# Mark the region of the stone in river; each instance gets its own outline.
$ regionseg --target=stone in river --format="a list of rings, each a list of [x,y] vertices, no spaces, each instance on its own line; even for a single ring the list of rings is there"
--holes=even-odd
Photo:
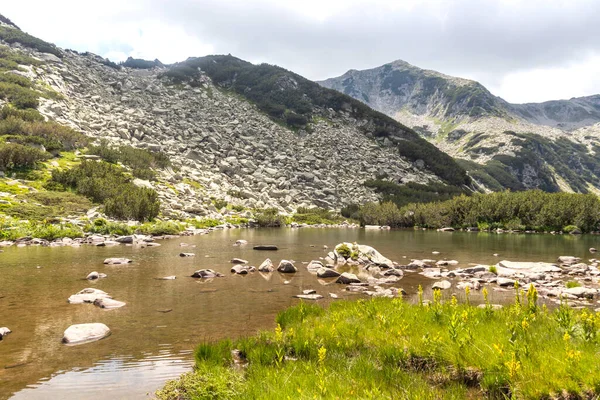
[[[233,258],[230,262],[234,264],[247,264],[248,262],[248,261],[243,259],[237,258]]]
[[[321,267],[317,272],[317,277],[320,278],[330,278],[339,277],[341,274],[337,271],[333,269],[329,268]]]
[[[69,303],[74,304],[93,303],[96,299],[111,298],[107,293],[101,290],[92,288],[85,288],[76,294],[69,297],[68,300]]]
[[[121,301],[116,300],[109,298],[99,298],[95,300],[93,304],[101,308],[108,309],[113,309],[122,307],[126,305],[126,303]]]
[[[166,277],[156,278],[154,279],[161,280],[175,280],[176,278],[176,276],[164,276]]]
[[[94,271],[87,275],[86,279],[89,280],[95,280],[100,278],[100,276],[98,272]]]
[[[255,250],[278,250],[278,247],[275,245],[257,245],[252,248]]]
[[[181,257],[194,257],[195,255],[195,253],[187,253],[183,252],[178,255]]]
[[[11,333],[12,332],[9,328],[5,327],[1,327],[0,330],[0,340],[3,340],[3,337]]]
[[[246,245],[248,243],[247,240],[240,239],[236,241],[234,245],[240,246],[241,245]]]
[[[235,265],[231,268],[230,272],[237,274],[243,275],[248,274],[248,267],[246,266],[241,265],[237,264],[239,265]]]
[[[303,294],[305,295],[314,294],[316,293],[316,290],[312,289],[306,289],[308,290],[303,290]]]
[[[294,297],[306,300],[315,300],[322,299],[323,297],[322,295],[316,294],[302,294],[294,296]]]
[[[432,285],[432,289],[437,289],[444,290],[448,289],[452,286],[450,282],[446,280],[442,280],[442,281],[437,282]]]
[[[223,277],[223,274],[217,272],[211,269],[200,269],[202,270],[195,271],[192,276],[194,278],[201,278],[205,279],[208,278]]]
[[[355,283],[359,283],[361,282],[355,274],[344,272],[338,278],[336,282],[336,283],[347,284]]]
[[[73,345],[87,343],[105,338],[110,335],[110,329],[105,324],[99,323],[87,323],[83,324],[72,325],[64,331],[62,343]]]
[[[108,258],[104,260],[104,264],[113,265],[119,265],[131,263],[132,261],[126,258]]]
[[[285,260],[281,260],[278,266],[277,270],[282,273],[293,273],[297,272],[297,269],[291,261]]]
[[[514,286],[515,282],[515,280],[506,278],[502,278],[498,277],[496,282],[498,286],[504,287],[513,286]]]
[[[268,273],[273,272],[275,268],[274,267],[272,261],[268,258],[264,261],[262,262],[258,268],[258,271],[261,272]]]

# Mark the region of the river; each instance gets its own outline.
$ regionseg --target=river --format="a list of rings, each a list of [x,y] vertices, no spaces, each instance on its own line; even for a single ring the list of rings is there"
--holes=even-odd
[[[305,289],[314,289],[326,297],[318,302],[325,305],[332,300],[328,293],[335,293],[341,298],[359,299],[365,295],[347,293],[340,284],[321,285],[302,263],[322,257],[339,242],[346,241],[371,245],[387,257],[402,264],[413,258],[456,259],[462,268],[472,263],[492,264],[501,260],[554,262],[559,255],[571,255],[589,259],[589,247],[598,247],[599,236],[570,236],[418,231],[408,230],[388,231],[353,229],[304,229],[238,229],[212,232],[207,235],[163,240],[160,247],[142,248],[121,245],[116,247],[51,247],[4,248],[0,256],[0,326],[8,326],[14,332],[0,342],[0,399],[123,399],[148,398],[169,379],[191,369],[195,344],[203,341],[252,335],[256,330],[273,328],[275,315],[283,309],[298,302],[293,296]],[[261,274],[257,272],[245,276],[231,275],[229,261],[235,257],[242,258],[257,266],[268,256],[276,264],[282,259],[296,260],[297,274]],[[77,346],[67,346],[61,343],[62,334],[71,324],[101,322],[110,327],[112,334],[106,339]],[[67,304],[67,297],[87,287],[99,288],[127,304],[124,308],[104,310],[89,304]],[[414,298],[418,284],[429,286],[435,281],[414,273],[407,273],[395,286],[404,288]],[[211,268],[223,273],[226,277],[205,281],[188,277],[197,269]],[[105,266],[102,261],[108,257],[126,257],[133,260],[132,264],[121,266]],[[106,273],[109,277],[90,283],[84,279],[91,270]],[[272,252],[252,250],[255,244],[276,244],[280,250]],[[232,246],[237,239],[247,239],[248,246]],[[179,252],[194,252],[197,256],[188,258],[179,257]],[[156,278],[176,274],[177,280],[156,280]],[[500,301],[502,294],[491,292],[492,300]],[[196,247],[180,247],[182,242]]]

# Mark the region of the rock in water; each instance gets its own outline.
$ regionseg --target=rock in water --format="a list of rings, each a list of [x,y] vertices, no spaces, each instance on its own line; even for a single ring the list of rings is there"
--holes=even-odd
[[[254,250],[264,250],[271,251],[278,250],[278,247],[275,245],[258,245],[253,247]]]
[[[102,339],[110,335],[110,329],[105,324],[99,323],[87,323],[83,324],[72,325],[66,329],[63,335],[63,343],[72,345],[88,343]]]
[[[258,268],[258,271],[261,272],[269,273],[274,271],[275,268],[274,267],[272,261],[268,258],[264,261],[262,262]]]
[[[243,275],[245,275],[249,273],[248,268],[247,266],[239,265],[239,264],[233,266],[230,271],[232,273]]]
[[[87,275],[86,279],[89,280],[95,280],[100,278],[99,273],[95,271],[94,271]]]
[[[332,278],[339,277],[341,274],[337,271],[333,269],[329,268],[321,267],[317,272],[317,277],[320,278]]]
[[[69,297],[68,300],[69,303],[74,304],[93,303],[96,299],[112,298],[107,293],[101,290],[92,288],[85,288],[76,294]]]
[[[437,282],[432,285],[432,289],[437,289],[444,290],[448,289],[452,286],[450,282],[446,280],[442,280],[442,281]]]
[[[211,269],[200,269],[202,270],[195,271],[192,276],[194,278],[200,278],[205,279],[219,277],[223,277],[223,274],[217,272]]]
[[[322,295],[316,294],[302,294],[294,296],[294,297],[307,300],[315,300],[322,299],[323,297]]]
[[[104,260],[104,264],[113,265],[121,265],[125,264],[132,263],[132,261],[126,258],[108,258]]]
[[[279,272],[284,273],[293,273],[297,272],[297,269],[291,261],[285,260],[281,260],[277,269]]]
[[[233,258],[230,262],[234,264],[247,264],[248,262],[248,261],[243,259],[237,258]]]
[[[195,255],[195,253],[185,253],[183,252],[178,255],[181,257],[194,257]]]
[[[154,279],[161,280],[175,280],[176,278],[176,276],[164,276],[166,277],[156,278]]]
[[[235,245],[239,246],[242,245],[246,245],[248,243],[247,240],[240,239],[235,242]]]
[[[12,332],[9,328],[5,327],[1,327],[0,330],[0,340],[3,340],[3,338]]]
[[[100,298],[95,300],[93,304],[101,308],[108,309],[113,309],[122,307],[126,305],[126,303],[124,302],[108,298]]]
[[[359,283],[361,282],[355,274],[344,272],[338,278],[336,282],[336,283],[347,284],[355,283]]]

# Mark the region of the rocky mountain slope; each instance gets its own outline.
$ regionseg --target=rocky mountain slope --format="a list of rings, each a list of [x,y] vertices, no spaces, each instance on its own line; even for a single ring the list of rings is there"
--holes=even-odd
[[[40,64],[25,66],[19,73],[59,94],[50,98],[41,98],[38,109],[47,119],[59,122],[91,137],[168,154],[175,168],[160,172],[158,181],[135,180],[137,184],[153,187],[159,192],[165,214],[182,216],[209,215],[217,211],[211,199],[222,199],[232,204],[250,208],[274,207],[284,212],[290,212],[300,206],[340,207],[346,204],[376,200],[378,195],[361,183],[377,176],[386,176],[397,182],[445,182],[460,186],[469,182],[463,170],[452,159],[423,140],[411,130],[355,101],[279,68],[268,66],[278,78],[275,86],[264,89],[272,106],[283,110],[281,115],[288,119],[275,118],[261,107],[261,103],[247,96],[248,89],[239,94],[231,84],[227,85],[216,76],[227,69],[227,65],[214,69],[212,77],[197,67],[184,63],[173,66],[164,66],[158,62],[141,63],[133,59],[121,67],[93,54],[63,50],[44,42],[27,43],[16,35],[17,27],[0,19],[0,44],[39,60]],[[298,111],[280,96],[307,99],[304,111]],[[262,68],[239,60],[247,71]],[[187,69],[188,76],[184,80],[172,73]],[[289,124],[290,116],[302,122],[301,126]],[[222,59],[212,58],[209,62],[218,64]]]
[[[511,104],[494,95],[478,82],[449,76],[433,71],[420,69],[403,61],[396,61],[380,67],[362,71],[351,70],[341,76],[320,82],[323,86],[343,92],[394,118],[418,132],[448,154],[459,159],[459,163],[469,170],[470,176],[483,187],[495,190],[502,188],[520,189],[539,188],[549,191],[595,191],[599,188],[600,165],[595,159],[596,150],[600,143],[600,95],[534,104]]]

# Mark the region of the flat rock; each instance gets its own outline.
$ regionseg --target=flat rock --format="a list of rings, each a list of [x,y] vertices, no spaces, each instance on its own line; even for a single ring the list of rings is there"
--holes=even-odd
[[[300,295],[295,295],[294,297],[307,300],[315,300],[322,299],[323,297],[322,295],[316,294],[298,294]]]
[[[125,264],[132,263],[132,260],[125,258],[108,258],[104,260],[104,264],[113,265],[121,265]]]
[[[93,303],[97,299],[112,298],[107,293],[101,290],[92,288],[85,288],[76,294],[72,295],[67,299],[70,304],[74,304]]]
[[[62,342],[71,345],[88,343],[102,339],[110,335],[110,329],[105,324],[99,323],[87,323],[83,324],[72,325],[64,331]]]
[[[542,262],[515,262],[504,260],[498,263],[497,266],[509,269],[523,271],[539,273],[556,272],[560,272],[563,270],[555,264]]]
[[[274,271],[274,266],[272,262],[268,257],[267,259],[266,259],[262,262],[258,268],[259,273],[260,272],[269,273]]]
[[[93,303],[94,305],[104,309],[114,309],[122,307],[126,305],[126,303],[121,301],[115,300],[111,298],[97,298]]]
[[[505,287],[514,286],[515,282],[515,280],[506,278],[498,277],[496,282],[498,286]]]
[[[195,255],[195,253],[189,253],[183,252],[178,255],[181,257],[194,257]]]
[[[313,260],[307,265],[307,269],[312,272],[316,272],[320,269],[325,267],[325,266],[322,261],[318,260]]]
[[[568,265],[577,263],[582,260],[581,259],[577,257],[571,256],[562,256],[558,257],[558,263],[562,264],[566,264]]]
[[[281,272],[282,273],[293,273],[297,272],[297,269],[291,261],[285,260],[281,260],[278,266],[277,271]]]
[[[176,278],[176,276],[166,276],[164,277],[156,278],[154,279],[161,280],[175,280]]]
[[[595,289],[583,287],[575,287],[573,288],[567,288],[563,289],[563,293],[575,296],[578,298],[584,298],[593,299],[596,294],[597,294],[597,290]]]
[[[316,293],[316,290],[312,289],[305,289],[307,290],[303,290],[303,294],[305,295],[314,294]]]
[[[357,283],[361,283],[361,280],[354,274],[346,272],[345,272],[340,275],[336,281],[336,283],[345,284]]]
[[[262,250],[271,251],[278,250],[278,247],[275,245],[257,245],[252,248],[255,250]]]
[[[237,258],[233,258],[230,262],[234,264],[247,264],[248,262],[248,261],[243,259]]]
[[[239,246],[241,245],[245,245],[248,244],[247,240],[241,239],[238,240],[233,244]]]
[[[452,283],[446,280],[441,280],[443,281],[436,282],[432,285],[432,289],[435,289],[446,290],[452,287]]]

